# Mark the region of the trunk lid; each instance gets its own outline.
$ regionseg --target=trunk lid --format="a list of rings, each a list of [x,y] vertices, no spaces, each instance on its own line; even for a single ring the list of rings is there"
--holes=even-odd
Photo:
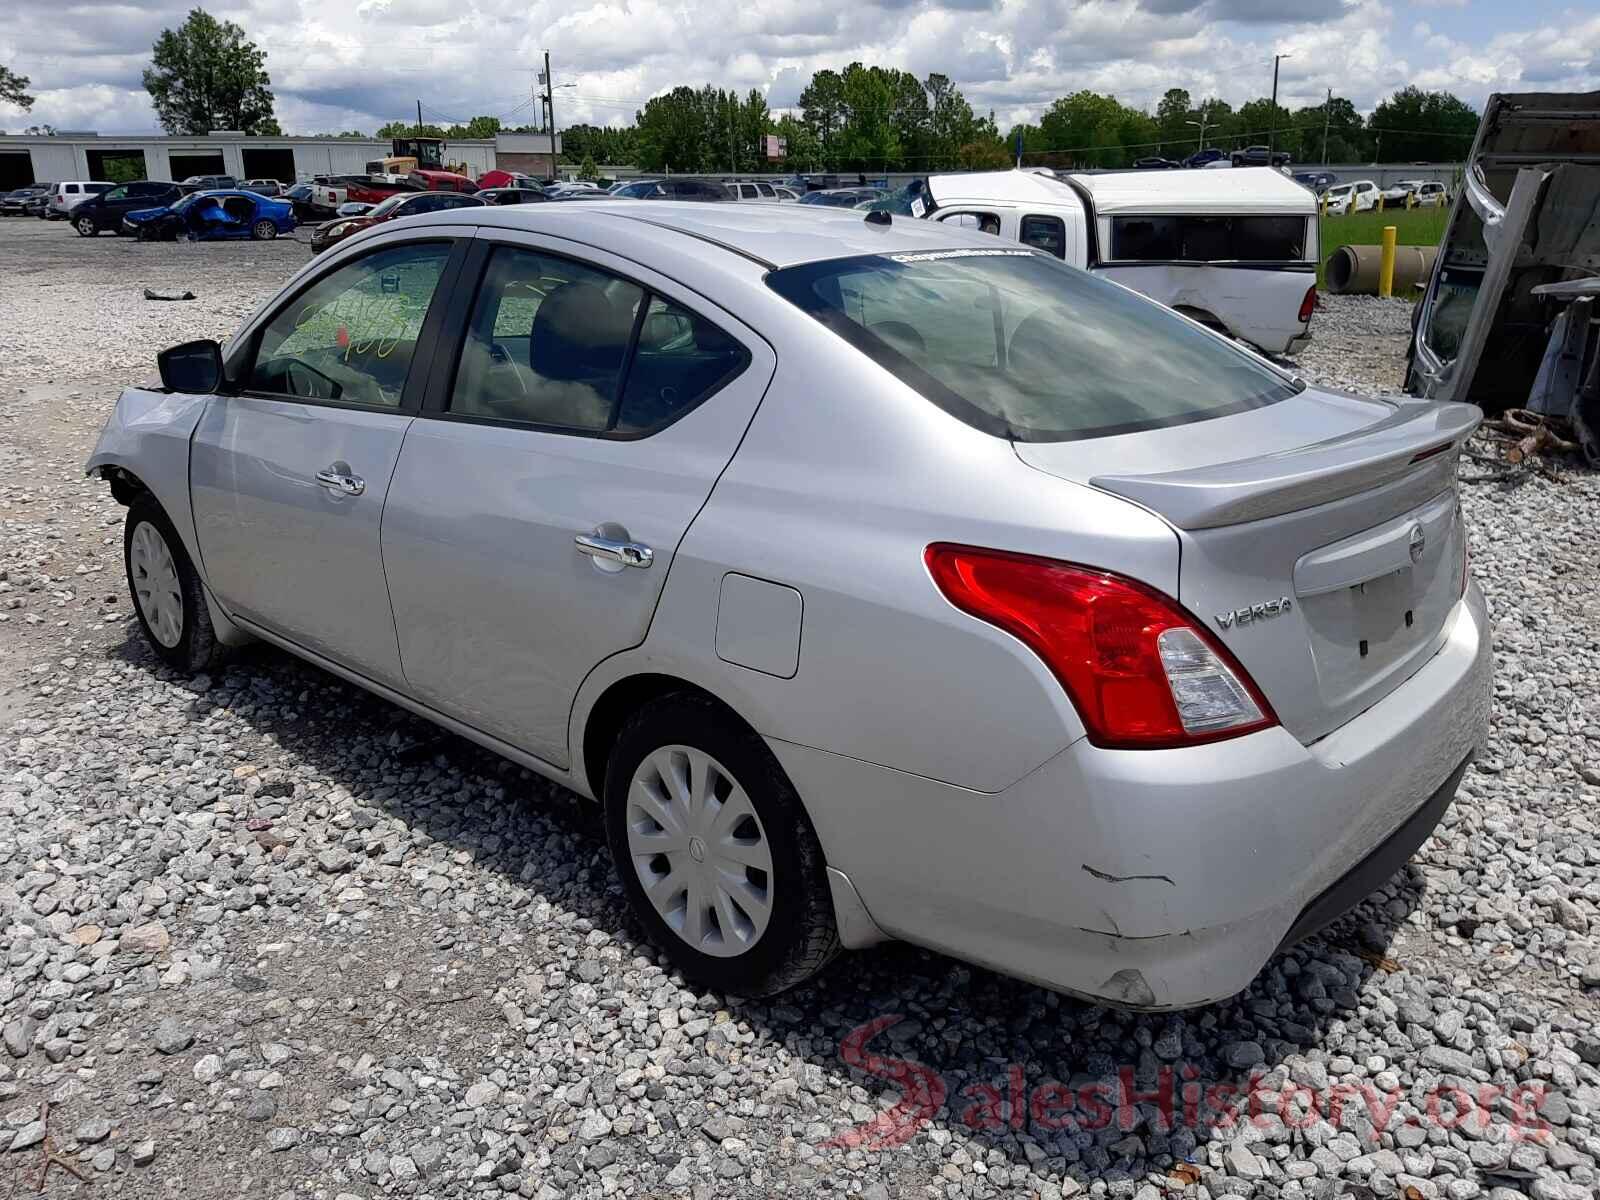
[[[1326,735],[1387,695],[1437,651],[1461,589],[1465,550],[1456,487],[1458,449],[1482,415],[1465,405],[1383,400],[1310,389],[1277,404],[1205,422],[1077,442],[1015,443],[1017,456],[1034,468],[1125,497],[1168,520],[1181,546],[1179,600],[1229,648],[1272,704],[1285,728],[1305,743]]]

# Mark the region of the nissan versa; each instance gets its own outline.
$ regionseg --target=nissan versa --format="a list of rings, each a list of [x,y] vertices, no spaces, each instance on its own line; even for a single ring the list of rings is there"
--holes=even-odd
[[[1037,251],[927,222],[785,206],[602,203],[479,208],[392,221],[352,238],[306,266],[225,345],[193,341],[161,355],[162,388],[125,391],[87,465],[126,506],[126,566],[138,618],[154,651],[174,669],[197,672],[249,637],[271,642],[599,801],[619,876],[639,919],[688,977],[737,994],[768,994],[807,979],[843,948],[900,938],[1100,1002],[1143,1010],[1195,1006],[1240,991],[1276,950],[1317,930],[1384,882],[1436,826],[1486,728],[1491,659],[1484,599],[1469,577],[1456,462],[1478,412],[1464,405],[1378,400],[1319,390],[1161,306]]]

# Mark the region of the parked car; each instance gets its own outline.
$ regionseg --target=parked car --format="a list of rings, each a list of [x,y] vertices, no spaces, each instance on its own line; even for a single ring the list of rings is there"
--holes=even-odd
[[[131,212],[173,204],[184,194],[177,184],[157,181],[135,181],[117,185],[103,192],[85,197],[72,211],[72,223],[81,236],[92,237],[101,232],[123,233],[123,218]]]
[[[624,892],[642,925],[684,975],[724,993],[765,996],[810,978],[840,949],[898,937],[1115,1007],[1171,1010],[1233,997],[1279,949],[1315,932],[1388,880],[1438,824],[1488,727],[1492,661],[1485,598],[1471,580],[1455,473],[1475,409],[1323,392],[1127,289],[1036,252],[930,221],[768,208],[615,205],[599,211],[480,207],[377,233],[301,270],[226,345],[190,341],[159,356],[162,387],[124,390],[87,465],[127,508],[123,546],[133,607],[148,647],[170,670],[211,671],[226,646],[260,637],[595,800]]]
[[[30,197],[23,202],[23,215],[35,217],[41,219],[48,219],[49,213],[48,205],[50,196],[49,188],[55,185],[47,185],[46,190]]]
[[[33,184],[14,189],[0,196],[0,216],[27,215],[27,207],[29,202],[47,195],[52,184],[47,182]]]
[[[458,208],[484,206],[486,202],[476,196],[449,192],[404,192],[392,196],[373,207],[364,215],[348,218],[337,218],[320,224],[311,231],[311,247],[313,254],[318,254],[371,227],[404,217],[426,214],[437,214]]]
[[[532,188],[506,186],[502,187],[482,189],[474,195],[487,204],[508,205],[545,202],[552,198],[546,194],[545,188]]]
[[[785,198],[780,192],[777,186],[765,181],[739,181],[725,183],[733,198],[739,201],[749,203],[781,203]],[[791,191],[788,196],[797,199]]]
[[[865,202],[881,200],[888,194],[885,190],[876,188],[850,187],[808,192],[797,201],[800,205],[812,206],[850,208]]]
[[[1218,148],[1213,147],[1200,150],[1189,156],[1184,160],[1184,166],[1190,168],[1200,168],[1219,161],[1228,161],[1228,153]]]
[[[1421,186],[1422,180],[1400,180],[1380,190],[1386,207],[1404,207],[1407,196]]]
[[[1330,186],[1323,195],[1328,215],[1347,215],[1353,212],[1369,211],[1376,208],[1380,194],[1375,183],[1368,179]]]
[[[546,199],[552,202],[579,202],[614,199],[615,197],[604,191],[588,189],[573,189],[553,194],[546,190]]]
[[[362,202],[350,201],[339,206],[334,215],[347,218],[367,215],[376,206]]]
[[[1294,181],[1311,190],[1314,194],[1319,196],[1337,182],[1337,176],[1330,172],[1322,171],[1318,172],[1297,172],[1292,175]]]
[[[455,192],[469,195],[479,189],[477,183],[466,176],[455,172],[436,170],[420,169],[410,173],[406,178],[411,186],[420,190]]]
[[[1141,170],[1154,169],[1179,169],[1183,164],[1178,161],[1158,156],[1148,156],[1134,160],[1132,168]]]
[[[1416,189],[1413,195],[1413,203],[1415,207],[1448,207],[1450,200],[1449,190],[1443,182],[1425,181]]]
[[[179,186],[186,191],[215,190],[224,190],[237,189],[239,184],[236,178],[230,175],[192,175],[179,182]]]
[[[44,216],[50,220],[68,219],[76,208],[89,197],[109,190],[116,185],[103,181],[66,181],[52,184],[46,196]]]
[[[1264,166],[1277,167],[1289,164],[1292,156],[1287,152],[1276,152],[1263,145],[1254,145],[1241,150],[1234,150],[1228,156],[1233,166]]]
[[[258,194],[274,198],[282,197],[285,193],[284,185],[279,181],[271,179],[254,179],[247,181],[241,185],[242,189],[252,191]]]
[[[509,171],[497,168],[486,172],[478,178],[478,190],[487,190],[505,187],[509,187],[533,190],[542,190],[542,186],[538,181],[523,173]]]
[[[659,179],[634,180],[622,185],[609,195],[614,198],[626,198],[656,200],[727,201],[732,199],[726,186],[719,181],[690,177],[675,177]]]
[[[124,231],[144,240],[174,240],[180,237],[195,240],[242,238],[269,240],[296,228],[292,203],[239,189],[189,192],[170,205],[129,212],[123,217]]]
[[[1294,354],[1308,343],[1316,299],[1318,225],[1316,201],[1309,192],[1272,168],[1230,168],[1226,173],[1204,170],[1083,173],[1054,176],[1015,170],[934,175],[921,178],[872,207],[969,228],[1040,249],[1068,263],[1104,275],[1173,308],[1200,323],[1274,354]]]

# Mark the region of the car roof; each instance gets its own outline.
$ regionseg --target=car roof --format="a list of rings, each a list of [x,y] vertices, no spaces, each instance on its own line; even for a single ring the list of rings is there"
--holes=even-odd
[[[484,206],[427,215],[428,224],[457,223],[553,234],[602,245],[619,220],[673,232],[774,268],[843,257],[971,247],[971,240],[940,224],[907,217],[893,217],[888,225],[869,222],[854,210],[798,210],[794,207],[663,201],[600,200],[582,205]]]

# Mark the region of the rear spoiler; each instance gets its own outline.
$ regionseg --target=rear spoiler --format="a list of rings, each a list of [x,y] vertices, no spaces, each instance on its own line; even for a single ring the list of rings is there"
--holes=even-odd
[[[1482,411],[1473,405],[1410,400],[1398,402],[1395,412],[1380,422],[1349,434],[1287,452],[1204,467],[1138,476],[1101,475],[1090,479],[1091,485],[1141,504],[1183,530],[1195,530],[1239,524],[1320,505],[1373,489],[1408,474],[1427,460],[1453,455],[1482,419]]]

